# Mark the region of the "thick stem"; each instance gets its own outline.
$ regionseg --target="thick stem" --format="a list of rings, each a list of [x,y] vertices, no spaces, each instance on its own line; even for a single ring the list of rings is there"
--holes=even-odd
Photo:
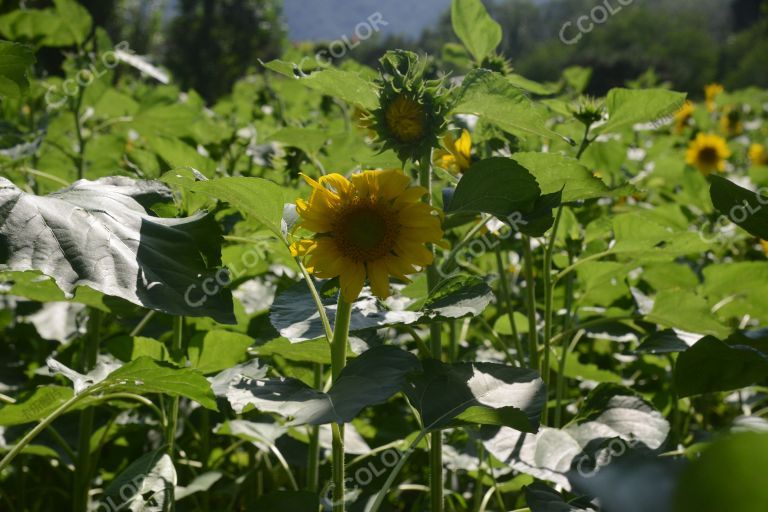
[[[523,235],[524,268],[526,283],[526,303],[529,327],[528,339],[529,343],[529,349],[530,367],[535,370],[539,370],[538,341],[536,319],[534,268],[533,257],[530,237]]]
[[[556,239],[557,232],[562,213],[562,204],[557,213],[551,232],[550,238],[545,250],[544,257],[543,274],[545,301],[544,328],[543,337],[543,347],[544,353],[543,357],[542,378],[549,393],[550,375],[550,346],[552,325],[554,286],[552,282],[552,256]],[[544,407],[542,421],[546,426],[548,418],[548,407]]]
[[[443,477],[442,454],[442,434],[439,429],[430,435],[430,499],[432,512],[443,512]],[[424,200],[428,204],[432,204],[431,149],[419,161],[419,177],[420,185],[428,191]],[[441,328],[439,322],[431,322],[430,327],[430,350],[433,358],[441,361],[442,351]],[[437,268],[434,263],[427,268],[427,278],[428,292],[432,292],[438,284],[440,276]],[[434,256],[434,247],[430,248]]]
[[[309,429],[308,463],[306,488],[310,491],[317,491],[319,484],[319,462],[320,454],[319,431],[319,426],[310,426]],[[322,389],[323,383],[323,365],[316,362],[313,366],[313,385],[315,389]]]
[[[79,433],[76,470],[75,474],[73,496],[73,510],[87,510],[92,469],[90,444],[93,428],[95,407],[89,407],[80,412],[79,427]],[[99,344],[99,330],[102,320],[102,312],[92,307],[89,312],[89,318],[81,356],[80,370],[85,374],[95,367],[98,356]]]
[[[179,409],[179,397],[171,397],[166,434],[167,451],[172,459],[174,455],[175,441],[178,421]],[[184,316],[173,317],[173,329],[171,349],[171,357],[179,363],[183,363],[184,358],[183,349],[183,338]]]
[[[331,368],[332,378],[335,383],[346,364],[348,338],[352,307],[343,297],[341,293],[339,295],[331,347]],[[344,424],[332,424],[332,431],[333,495],[333,512],[345,512],[345,494],[344,481],[345,477],[344,460]]]
[[[525,360],[521,341],[517,329],[514,318],[511,295],[508,283],[506,270],[504,264],[500,247],[497,244],[496,251],[496,259],[499,276],[499,280],[503,302],[511,327],[517,355],[517,360],[521,367],[525,367]]]

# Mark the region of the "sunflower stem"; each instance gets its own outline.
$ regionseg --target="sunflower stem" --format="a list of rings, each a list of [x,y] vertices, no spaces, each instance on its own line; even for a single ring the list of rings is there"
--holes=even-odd
[[[443,476],[442,453],[442,434],[440,429],[430,434],[430,486],[431,508],[432,512],[443,512]],[[419,184],[428,191],[423,201],[427,204],[432,204],[431,155],[431,149],[419,160]],[[431,322],[430,327],[430,349],[433,359],[442,360],[441,325],[437,322]],[[434,263],[426,268],[427,276],[428,293],[432,292],[438,285],[440,276],[437,268]],[[434,253],[434,247],[430,245],[430,250]]]
[[[351,316],[351,304],[346,301],[341,293],[339,295],[331,347],[331,370],[333,382],[337,380],[346,364],[348,338]],[[333,504],[333,512],[345,512],[345,498],[344,480],[345,476],[344,459],[344,424],[332,424]]]
[[[530,236],[523,235],[524,266],[526,285],[526,295],[527,309],[529,328],[528,336],[529,344],[529,354],[530,368],[539,371],[538,341],[537,336],[536,313],[535,294],[534,267],[532,250]]]

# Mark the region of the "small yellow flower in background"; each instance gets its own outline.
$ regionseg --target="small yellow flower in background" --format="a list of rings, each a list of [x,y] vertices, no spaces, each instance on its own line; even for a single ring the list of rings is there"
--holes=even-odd
[[[686,163],[693,166],[706,175],[714,171],[718,171],[722,172],[725,168],[725,160],[731,156],[732,152],[728,147],[725,139],[717,135],[700,133],[690,144],[686,153]]]
[[[766,256],[768,256],[768,241],[764,240],[760,240],[760,244]]]
[[[694,104],[687,99],[683,106],[674,114],[675,126],[675,132],[679,134],[683,131],[688,121],[692,116],[695,110]]]
[[[389,275],[407,281],[407,276],[416,272],[415,266],[423,267],[432,263],[433,253],[424,246],[428,243],[438,243],[442,238],[441,219],[435,209],[420,200],[428,191],[422,187],[411,187],[409,178],[400,170],[371,170],[352,175],[349,180],[340,174],[328,174],[317,181],[304,176],[313,189],[309,201],[298,199],[296,203],[302,227],[317,234],[314,238],[297,241],[291,245],[291,254],[304,258],[308,271],[321,278],[339,277],[342,296],[348,302],[354,301],[359,295],[367,278],[374,294],[382,299],[389,296]]]
[[[401,93],[388,105],[385,111],[385,117],[388,128],[398,141],[404,143],[410,143],[419,140],[424,135],[425,115],[423,106],[413,99]]]
[[[472,143],[470,134],[465,128],[458,139],[454,139],[453,135],[449,132],[444,135],[443,140],[444,149],[440,149],[434,152],[433,160],[435,165],[454,174],[466,172],[469,168],[471,163],[471,151]]]
[[[764,145],[756,143],[750,144],[748,155],[751,164],[756,166],[763,165],[768,165],[768,151]]]
[[[724,108],[720,121],[720,130],[729,137],[733,137],[743,133],[743,126],[741,122],[741,116],[739,110],[729,106]]]
[[[710,112],[714,111],[716,106],[715,101],[717,97],[724,92],[724,88],[721,84],[713,83],[705,86],[705,94],[707,107]]]

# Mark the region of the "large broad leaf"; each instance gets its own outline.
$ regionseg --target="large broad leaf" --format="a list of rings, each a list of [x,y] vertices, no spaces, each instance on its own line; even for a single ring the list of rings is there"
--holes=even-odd
[[[215,399],[210,384],[201,373],[196,370],[188,368],[178,368],[166,363],[158,363],[148,357],[144,356],[124,365],[111,373],[98,384],[110,392],[128,392],[140,394],[153,393],[158,393],[176,397],[185,397],[191,399],[212,410],[217,410]]]
[[[232,367],[244,360],[247,354],[247,348],[253,344],[253,338],[242,334],[220,330],[213,330],[203,333],[199,333],[192,337],[188,346],[188,355],[191,366],[204,374],[216,372]]]
[[[730,344],[708,335],[680,354],[677,360],[674,377],[677,391],[680,396],[688,396],[710,392],[734,390],[763,381],[768,375],[768,350],[763,351],[743,343],[749,341],[736,337],[730,338],[735,343]],[[768,343],[763,342],[763,346],[768,349]]]
[[[508,219],[514,214],[523,211],[531,211],[540,195],[541,190],[535,178],[523,167],[512,159],[500,157],[493,157],[474,163],[462,177],[457,186],[452,198],[446,208],[448,213],[469,212],[482,212],[491,214],[502,220]]]
[[[619,445],[623,454],[632,448],[656,450],[662,446],[669,431],[669,425],[662,415],[647,402],[628,389],[612,384],[601,384],[590,395],[585,403],[584,410],[571,424],[561,429],[544,427],[536,434],[527,434],[505,427],[489,433],[483,444],[490,453],[516,470],[543,480],[552,481],[570,490],[569,475],[572,471],[591,474],[599,457],[604,456],[607,449],[617,451]]]
[[[474,279],[467,279],[465,275],[453,278],[428,298],[424,304],[416,303],[421,308],[417,311],[398,309],[390,309],[372,294],[367,286],[353,304],[350,330],[354,332],[397,325],[478,315],[487,307],[493,296],[493,292],[487,284]],[[276,297],[271,309],[270,321],[283,337],[293,342],[300,342],[326,336],[313,298],[305,282],[301,281]],[[336,308],[336,294],[322,297],[326,313],[331,323],[334,323]],[[320,357],[319,353],[311,357]]]
[[[109,510],[127,510],[133,512],[162,512],[168,509],[169,504],[173,503],[177,477],[173,461],[164,449],[158,449],[147,453],[128,466],[106,489],[99,508],[105,507]]]
[[[725,510],[743,512],[763,512],[768,504],[768,488],[765,484],[765,476],[768,472],[768,433],[743,433],[718,440],[702,452],[700,456],[682,473],[675,497],[675,512],[692,512]]]
[[[661,89],[634,89],[614,88],[609,91],[606,101],[609,118],[605,124],[596,128],[594,133],[602,133],[613,132],[640,123],[652,122],[670,116],[682,107],[687,94]]]
[[[589,506],[585,508],[568,503],[559,493],[550,487],[540,482],[535,483],[525,487],[525,491],[526,503],[532,512],[583,512],[595,510],[595,508]]]
[[[35,61],[34,53],[31,48],[24,45],[4,41],[0,41],[0,96],[12,98],[18,97],[25,93],[29,87],[28,71]]]
[[[423,372],[413,375],[406,392],[412,404],[420,414],[424,427],[429,430],[440,429],[455,422],[464,423],[503,425],[527,432],[535,432],[538,427],[540,413],[546,399],[545,386],[536,371],[498,364],[477,362],[448,364],[435,360],[425,360],[423,364]]]
[[[291,425],[305,424],[348,423],[365,407],[383,402],[402,389],[405,384],[406,375],[420,368],[418,359],[408,352],[392,346],[378,346],[367,351],[348,363],[327,394],[311,388],[299,380],[286,378],[275,379],[253,378],[239,375],[231,379],[224,395],[236,413],[240,413],[250,405],[261,411],[276,413],[292,419]]]
[[[227,177],[211,180],[199,181],[192,186],[192,190],[205,194],[212,198],[227,202],[247,216],[262,223],[279,237],[281,237],[281,222],[283,211],[287,198],[284,189],[272,182],[265,179],[250,177]]]
[[[36,44],[42,46],[60,47],[65,46],[79,45],[83,43],[91,30],[92,19],[87,9],[80,5],[74,0],[54,0],[55,9],[16,9],[0,17],[0,32],[7,38]]]
[[[113,177],[93,181],[81,180],[69,187],[44,197],[25,193],[5,178],[0,179],[0,263],[15,271],[37,270],[53,278],[60,289],[71,299],[77,286],[87,286],[107,295],[119,297],[135,304],[174,315],[209,316],[223,323],[235,323],[231,295],[220,283],[227,283],[226,271],[217,268],[220,263],[220,230],[212,216],[201,214],[179,219],[154,217],[147,213],[144,206],[168,197],[171,192],[160,183]]]
[[[527,97],[524,91],[514,86],[501,75],[484,69],[473,71],[466,76],[459,91],[453,111],[459,114],[475,114],[504,130],[516,135],[523,134],[533,134],[548,138],[564,138],[547,127],[547,114]]]
[[[334,68],[329,68],[314,72],[310,74],[305,74],[301,64],[297,65],[292,63],[279,60],[274,60],[263,64],[267,68],[290,78],[296,79],[306,86],[323,94],[341,99],[353,105],[357,105],[369,110],[375,109],[378,103],[378,97],[373,84],[355,72],[341,70]]]
[[[758,192],[754,192],[739,186],[728,180],[719,176],[714,175],[710,177],[711,182],[710,193],[713,204],[717,210],[749,233],[762,239],[768,239],[768,198]]]
[[[656,295],[652,311],[646,316],[646,320],[668,327],[678,328],[685,331],[724,337],[730,333],[730,329],[718,321],[711,312],[706,301],[692,292],[684,290],[675,289],[661,291]]]
[[[591,171],[577,160],[561,155],[549,153],[523,152],[513,154],[510,158],[518,163],[534,176],[543,194],[548,194],[562,191],[562,202],[569,202],[616,195],[622,192],[609,189],[602,180],[593,175]]]
[[[479,64],[489,54],[493,53],[502,40],[502,27],[490,17],[481,0],[453,0],[451,11],[451,20],[454,31]]]

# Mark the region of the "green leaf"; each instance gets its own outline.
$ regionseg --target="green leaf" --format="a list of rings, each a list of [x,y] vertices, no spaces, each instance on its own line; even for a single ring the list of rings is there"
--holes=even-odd
[[[525,134],[534,134],[547,138],[565,139],[560,135],[546,127],[548,116],[544,109],[530,100],[525,94],[523,90],[514,86],[501,75],[484,69],[479,69],[471,72],[465,77],[460,88],[457,93],[456,103],[453,109],[454,113],[463,114],[474,114],[514,135]]]
[[[675,512],[692,512],[724,510],[744,512],[763,512],[768,501],[768,488],[765,484],[765,476],[768,472],[768,433],[756,433],[748,432],[721,438],[709,446],[685,469],[680,478],[675,497]]]
[[[212,330],[204,333],[197,333],[190,339],[188,347],[188,355],[191,366],[204,374],[214,373],[236,365],[246,358],[247,350],[253,343],[253,339],[246,335],[220,330]]]
[[[582,363],[579,359],[579,353],[569,352],[567,355],[563,375],[568,378],[598,382],[603,383],[619,383],[622,381],[621,376],[611,371],[602,369],[593,363]],[[561,358],[562,347],[557,347],[552,349],[554,354],[554,360],[559,361]],[[559,366],[552,369],[559,373]]]
[[[191,187],[192,190],[205,194],[211,198],[223,201],[252,219],[260,222],[282,239],[281,223],[284,205],[287,201],[287,193],[285,189],[268,180],[254,177],[227,177],[195,182]]]
[[[684,290],[663,290],[656,295],[653,308],[650,314],[646,315],[646,320],[668,327],[678,328],[690,332],[725,337],[730,333],[730,329],[718,321],[711,312],[706,301],[692,292]]]
[[[711,182],[710,193],[713,204],[719,212],[751,234],[762,239],[768,239],[768,197],[741,187],[726,179],[715,175],[710,176]]]
[[[91,29],[92,23],[91,15],[87,9],[74,0],[54,0],[55,7],[57,16],[61,24],[61,30],[69,35],[76,45],[81,45],[85,41]]]
[[[199,403],[208,409],[217,410],[215,398],[208,381],[198,370],[187,368],[177,368],[167,363],[153,361],[150,357],[143,356],[119,368],[108,375],[100,385],[105,386],[108,392],[127,392],[140,394],[153,393],[158,393],[176,397],[186,397]]]
[[[412,375],[406,393],[412,405],[420,414],[424,427],[429,430],[444,428],[455,420],[497,424],[501,420],[505,420],[505,425],[526,432],[534,432],[538,427],[540,413],[546,399],[543,381],[535,371],[498,364],[477,362],[448,364],[430,359],[423,362],[423,372]],[[497,413],[490,412],[501,409],[505,410]]]
[[[0,426],[7,426],[18,425],[39,420],[46,417],[62,404],[73,397],[73,390],[67,387],[51,385],[38,388],[22,397],[20,397],[17,403],[5,405],[0,408]]]
[[[269,136],[269,140],[279,142],[289,147],[294,147],[300,149],[310,156],[317,155],[320,150],[329,140],[329,136],[326,131],[317,129],[293,127],[285,127]]]
[[[168,352],[164,344],[154,339],[145,337],[133,337],[125,335],[108,339],[105,343],[107,350],[113,355],[122,361],[127,362],[146,356],[156,360],[168,360],[169,356]]]
[[[523,167],[512,159],[500,157],[492,157],[473,164],[470,168],[462,177],[457,186],[452,199],[446,208],[446,212],[452,213],[467,212],[482,212],[491,214],[502,220],[508,219],[512,214],[522,211],[531,211],[540,195],[540,189],[534,177]]]
[[[663,354],[683,352],[689,348],[688,344],[676,334],[674,330],[667,329],[665,330],[656,332],[645,338],[635,351],[637,353]]]
[[[263,344],[254,346],[253,351],[257,356],[264,357],[269,357],[277,355],[290,361],[315,363],[324,364],[330,364],[331,360],[329,343],[324,337],[305,341],[300,344],[293,343],[286,338],[281,337],[269,341]]]
[[[674,376],[677,393],[683,397],[712,392],[734,390],[757,383],[768,377],[768,351],[762,352],[751,346],[736,344],[730,345],[712,336],[706,336],[678,356]]]
[[[176,471],[171,457],[166,453],[164,447],[147,453],[133,462],[115,478],[105,490],[101,504],[99,508],[105,507],[111,510],[118,505],[120,509],[147,512],[163,512],[174,500],[174,495],[177,479]]]
[[[399,348],[384,345],[370,349],[348,363],[327,394],[311,388],[299,380],[286,378],[276,379],[252,378],[237,374],[228,384],[225,395],[235,412],[240,413],[250,406],[264,412],[273,412],[292,419],[291,425],[308,424],[317,425],[327,423],[348,423],[365,407],[383,402],[402,389],[405,384],[406,375],[418,369],[419,363],[415,356]]]
[[[9,39],[36,44],[41,46],[60,47],[78,45],[83,43],[91,30],[92,20],[89,11],[73,0],[54,0],[55,9],[18,9],[10,12],[0,17],[0,33]]]
[[[606,99],[606,106],[609,116],[608,120],[604,125],[596,127],[593,133],[600,133],[615,132],[639,123],[653,122],[672,115],[681,108],[686,98],[686,94],[662,89],[633,89],[615,88],[610,90]]]
[[[220,269],[220,228],[212,216],[201,213],[185,218],[163,218],[151,216],[144,207],[170,198],[170,191],[159,182],[139,181],[124,177],[110,177],[94,181],[80,180],[71,186],[47,196],[28,195],[5,178],[0,178],[0,207],[4,220],[0,227],[0,263],[15,271],[37,270],[53,278],[60,289],[71,299],[78,286],[87,286],[104,294],[122,298],[134,304],[174,315],[209,316],[223,323],[235,323],[231,294],[220,282],[227,282]]]
[[[577,160],[572,158],[552,153],[519,152],[513,154],[510,158],[518,163],[534,176],[543,194],[555,193],[562,190],[562,202],[566,203],[576,201],[617,195],[616,191],[609,189],[602,180],[593,175],[591,171]]]
[[[498,459],[516,470],[540,479],[557,483],[567,490],[572,488],[568,477],[573,467],[582,464],[588,466],[605,444],[618,439],[626,450],[641,444],[647,449],[656,450],[663,446],[669,432],[669,424],[660,413],[633,391],[614,384],[602,384],[591,392],[586,401],[584,409],[571,424],[561,429],[543,427],[535,434],[526,434],[506,427],[496,430],[489,430],[483,441],[485,448]]]
[[[421,309],[431,318],[455,319],[467,316],[480,316],[494,298],[493,291],[484,280],[474,276],[456,275],[441,282],[430,293]]]
[[[5,41],[0,41],[0,97],[17,98],[26,93],[29,87],[29,80],[28,71],[35,61],[34,51],[29,47],[21,44],[12,43]]]
[[[451,20],[454,32],[479,64],[484,58],[494,52],[502,40],[502,30],[500,25],[491,18],[481,0],[453,0],[451,8]]]
[[[304,85],[323,94],[341,99],[351,104],[356,105],[368,110],[374,110],[378,104],[378,96],[372,83],[361,76],[357,73],[333,68],[328,68],[308,74],[303,73],[300,65],[278,60],[274,60],[263,64],[266,68],[293,79],[298,80]]]

